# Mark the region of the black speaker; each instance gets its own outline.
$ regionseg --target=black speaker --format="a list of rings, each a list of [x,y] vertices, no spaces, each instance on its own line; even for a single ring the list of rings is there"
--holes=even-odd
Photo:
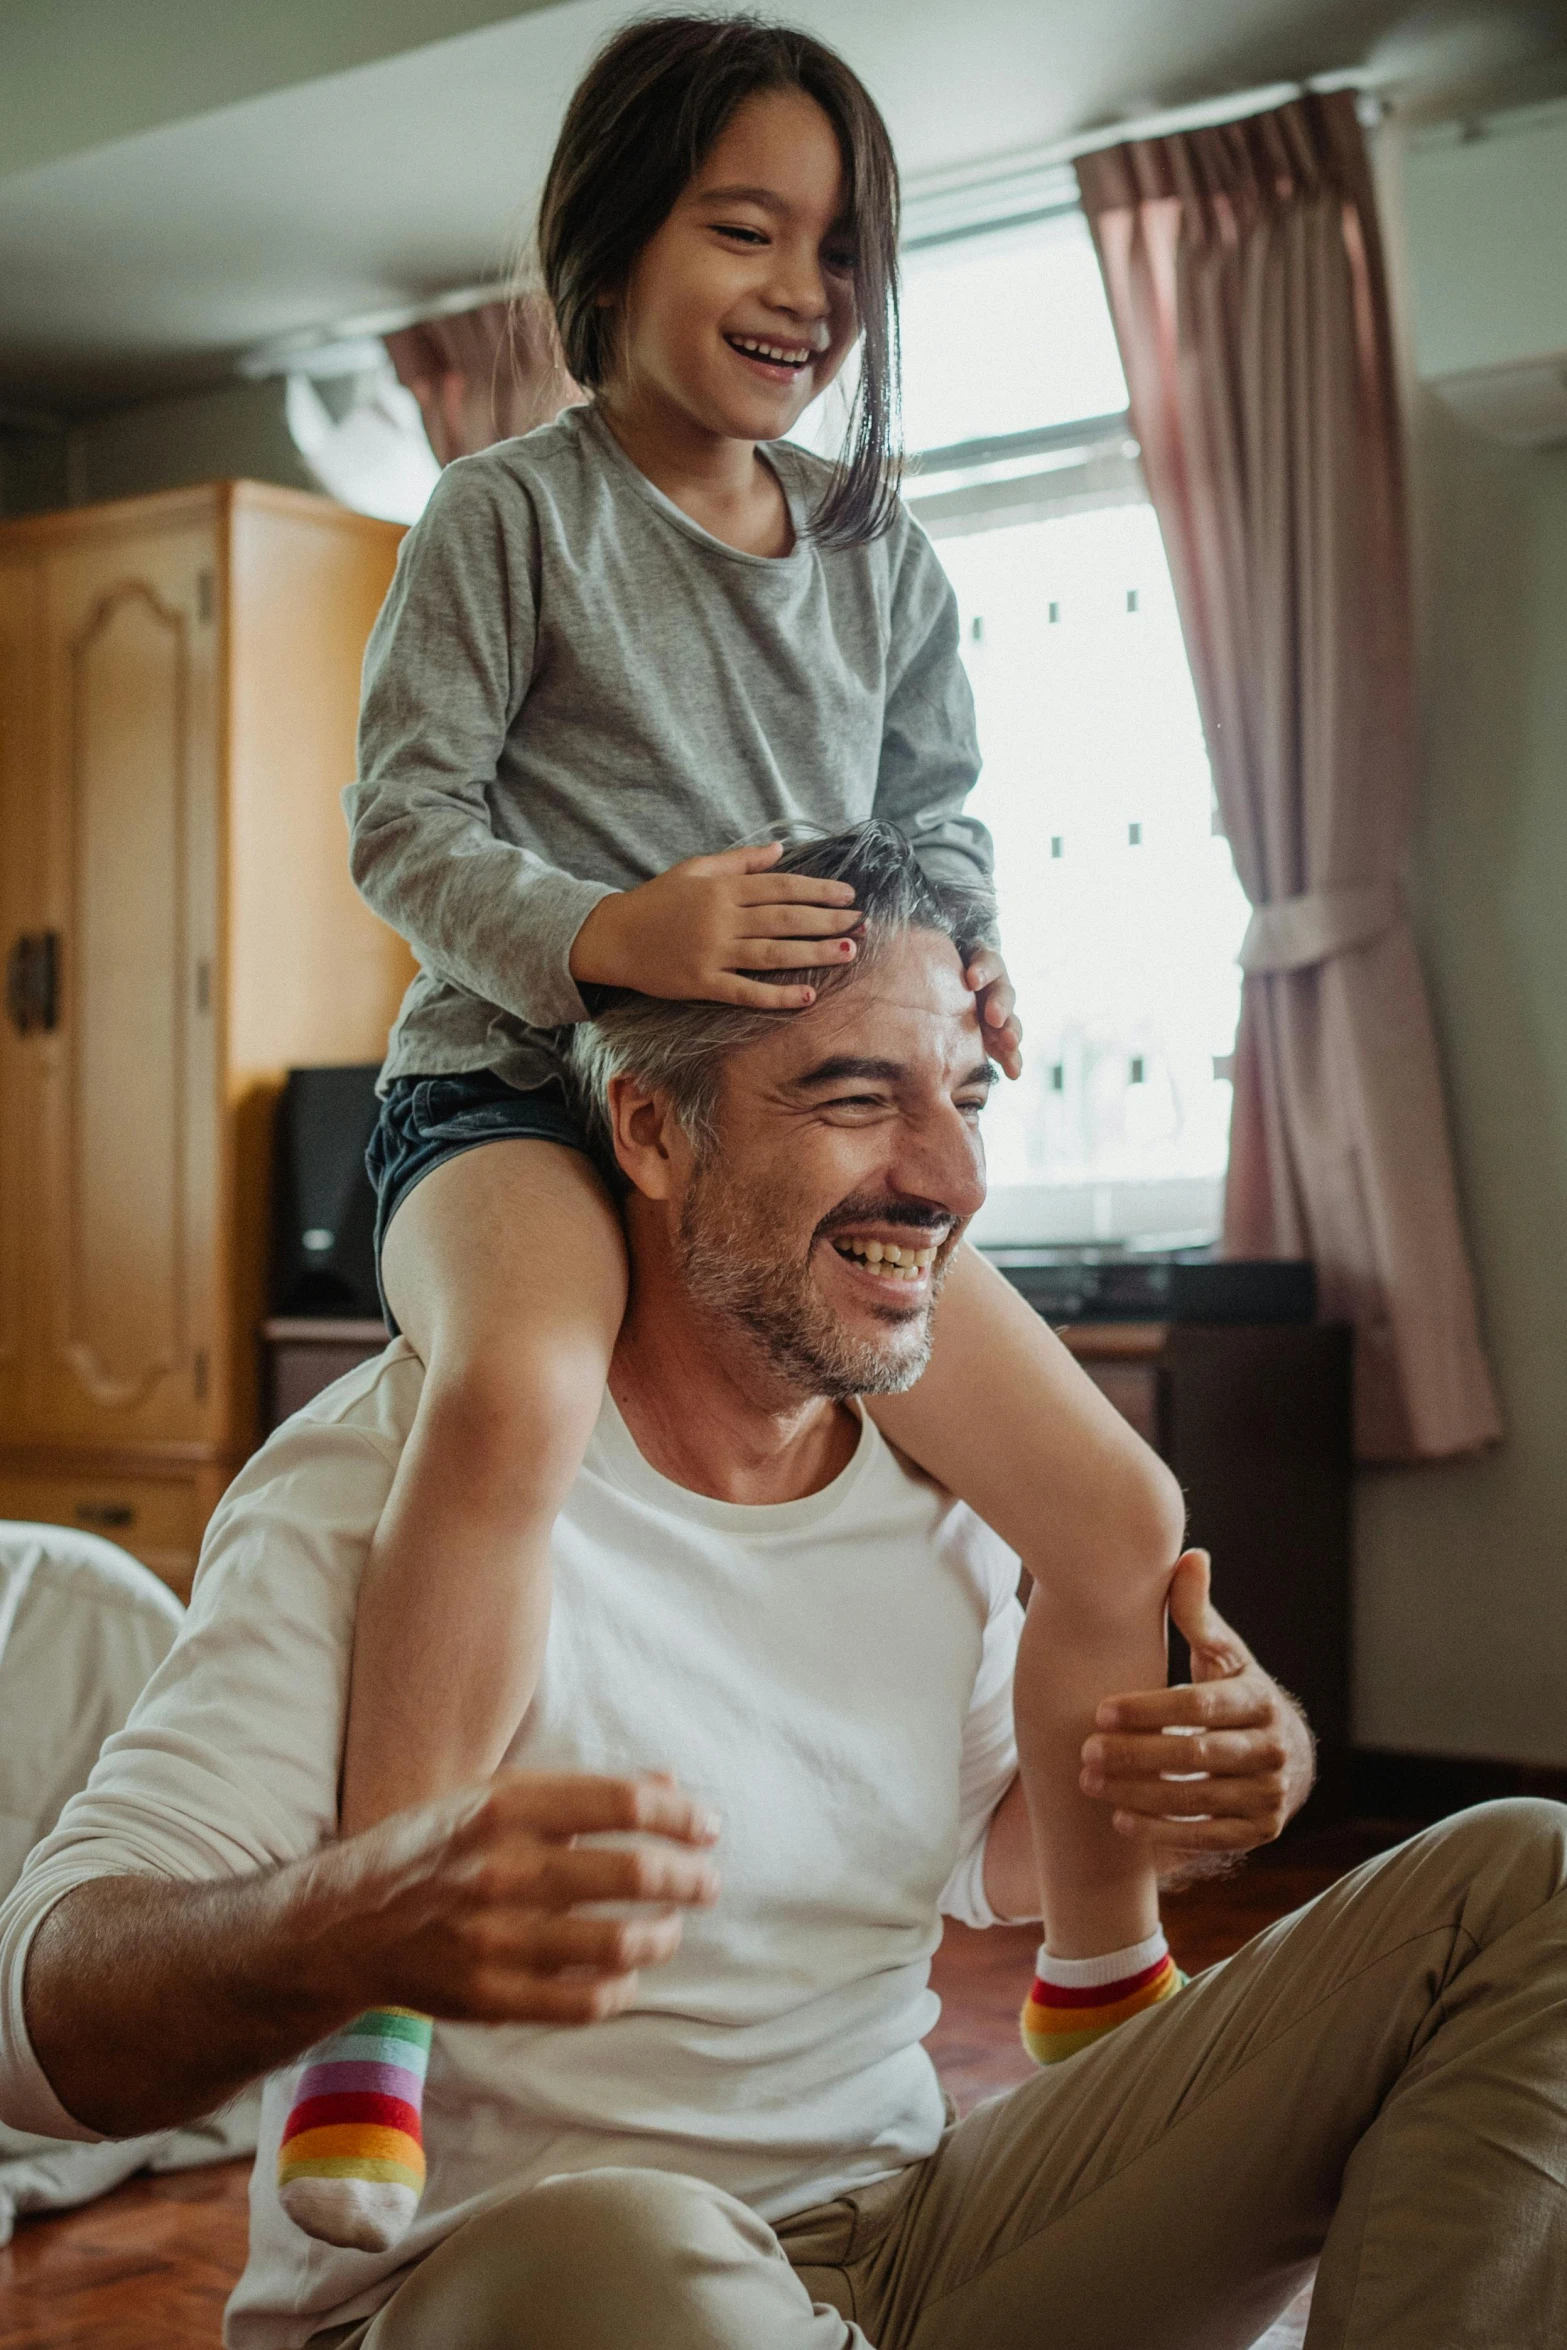
[[[1312,1323],[1317,1308],[1315,1267],[1307,1260],[1224,1259],[1200,1248],[1162,1254],[1110,1249],[984,1246],[983,1251],[1044,1318],[1056,1324],[1108,1321],[1192,1322],[1210,1324]]]
[[[378,1116],[377,1064],[294,1069],[288,1073],[275,1120],[271,1309],[274,1315],[380,1318],[374,1263],[375,1195],[364,1166],[365,1150]]]

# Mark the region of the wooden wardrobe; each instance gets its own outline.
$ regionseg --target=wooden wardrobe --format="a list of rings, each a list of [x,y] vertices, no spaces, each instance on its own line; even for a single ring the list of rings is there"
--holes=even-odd
[[[0,1034],[0,1513],[103,1531],[185,1592],[207,1516],[258,1437],[257,1351],[264,1304],[271,1107],[286,1067],[378,1059],[412,964],[406,948],[362,906],[349,879],[340,790],[352,777],[361,652],[392,572],[401,529],[295,492],[237,481],[0,525],[0,934],[7,988]]]

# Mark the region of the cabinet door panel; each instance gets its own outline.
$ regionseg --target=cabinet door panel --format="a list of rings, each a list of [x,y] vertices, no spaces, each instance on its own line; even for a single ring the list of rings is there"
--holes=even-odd
[[[62,942],[62,1015],[49,1060],[45,1124],[50,1242],[43,1260],[50,1336],[34,1406],[35,1432],[64,1437],[182,1437],[204,1433],[210,1321],[210,1232],[216,1117],[210,1018],[213,760],[210,534],[116,535],[54,558],[49,569],[53,804],[51,893]]]
[[[0,563],[0,955],[7,977],[39,928],[40,830],[44,800],[43,745],[40,723],[41,581],[36,561],[25,558]],[[40,1076],[37,1043],[21,1029],[27,1013],[8,1004],[0,1019],[0,1434],[19,1425],[27,1341],[24,1325],[23,1269],[37,1207],[36,1112],[31,1096]]]

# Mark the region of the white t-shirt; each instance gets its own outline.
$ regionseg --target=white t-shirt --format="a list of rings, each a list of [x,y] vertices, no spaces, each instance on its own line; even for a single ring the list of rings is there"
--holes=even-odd
[[[925,2156],[944,2127],[943,2099],[921,2042],[939,2013],[927,1976],[942,1911],[988,1925],[980,1873],[990,1817],[1015,1773],[1010,1690],[1020,1621],[1016,1559],[969,1511],[902,1461],[866,1421],[850,1464],[820,1493],[779,1506],[739,1507],[687,1492],[649,1467],[609,1399],[554,1537],[555,1598],[540,1689],[507,1759],[520,1768],[624,1771],[664,1766],[722,1811],[720,1901],[689,1918],[677,1958],[647,1973],[634,2011],[591,2029],[437,2025],[424,2110],[429,2183],[414,2231],[382,2258],[315,2244],[281,2215],[272,2174],[294,2072],[268,2083],[254,2185],[250,2261],[229,2310],[226,2338],[238,2350],[284,2350],[381,2305],[402,2272],[502,2187],[610,2162],[660,2166],[710,2178],[774,2220]],[[84,2137],[54,2098],[27,2044],[20,1998],[26,1946],[39,1919],[69,1885],[112,1872],[217,1879],[308,1853],[332,1834],[357,1579],[419,1396],[420,1365],[400,1341],[278,1430],[232,1486],[210,1528],[186,1624],[174,1649],[0,1912],[0,2112],[19,2125]]]

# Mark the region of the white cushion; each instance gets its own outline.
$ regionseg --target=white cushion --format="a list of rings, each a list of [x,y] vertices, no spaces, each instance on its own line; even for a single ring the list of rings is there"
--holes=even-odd
[[[85,1785],[105,1739],[122,1727],[144,1684],[172,1647],[184,1614],[179,1601],[151,1572],[108,1541],[84,1532],[45,1524],[0,1521],[0,1900],[10,1891],[32,1846],[52,1830],[67,1800]],[[106,2144],[61,2143],[0,2126],[0,2246],[8,2241],[18,2214],[73,2206],[105,2193],[139,2169],[170,2170],[219,2161],[254,2151],[257,2095],[249,2092],[221,2114],[190,2128]]]
[[[108,1541],[74,1529],[0,1520],[0,1900],[13,1886],[29,1849],[53,1828],[66,1801],[85,1784],[105,1738],[121,1727],[146,1681],[173,1644],[184,1614],[177,1598],[147,1569]]]

